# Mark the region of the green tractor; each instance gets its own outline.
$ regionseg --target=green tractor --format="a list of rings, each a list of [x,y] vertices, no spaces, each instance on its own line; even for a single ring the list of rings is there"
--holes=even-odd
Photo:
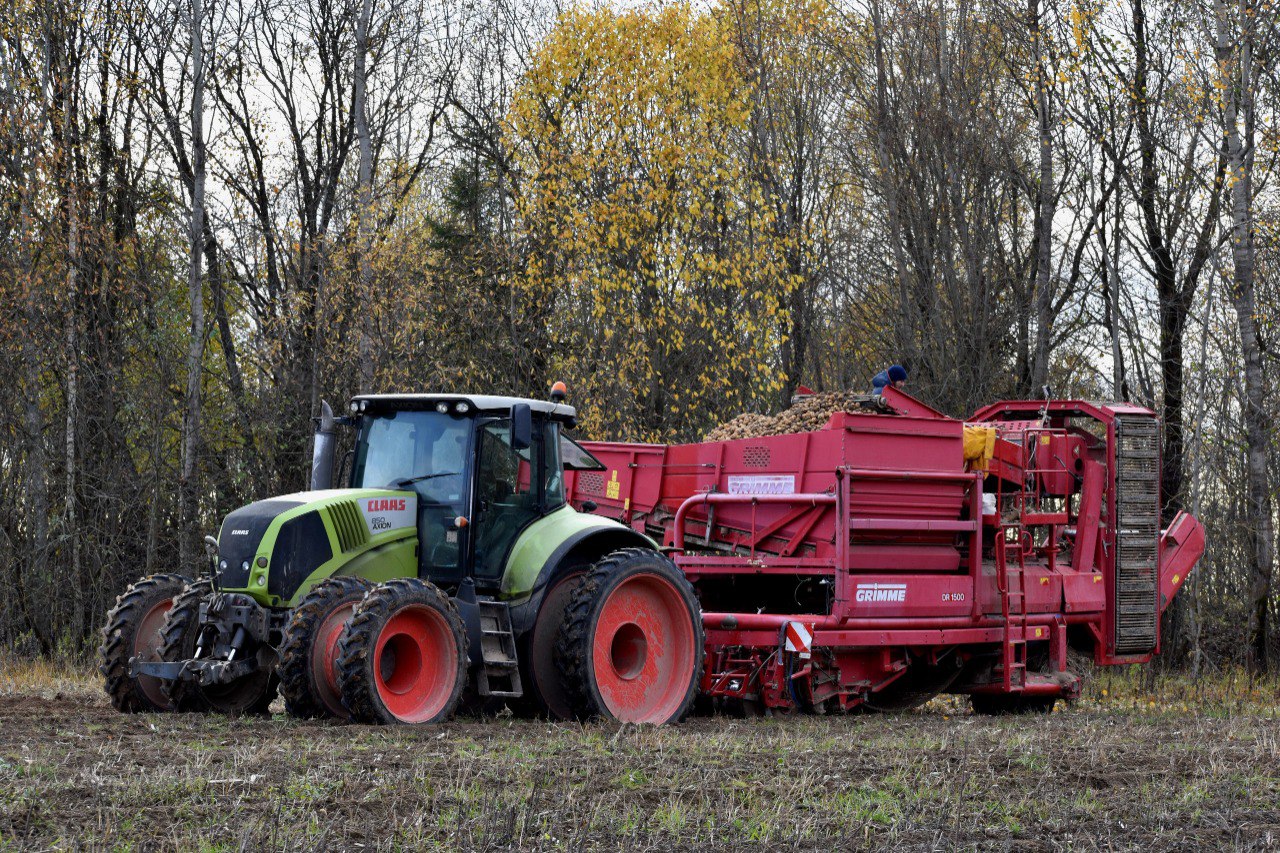
[[[482,710],[500,704],[557,718],[605,717],[634,722],[667,723],[685,716],[699,687],[704,641],[700,609],[689,582],[651,539],[613,520],[577,511],[566,502],[564,470],[599,470],[604,466],[563,433],[577,417],[558,384],[550,401],[453,394],[362,395],[351,400],[349,416],[336,418],[326,403],[316,423],[311,491],[260,500],[228,514],[216,539],[206,536],[212,564],[198,579],[163,573],[139,580],[117,599],[105,625],[100,667],[112,702],[119,711],[214,711],[233,714],[264,713],[279,691],[289,713],[304,718],[328,716],[368,723],[427,723],[447,720],[461,704]],[[354,449],[342,459],[346,488],[333,488],[338,430],[354,429]]]

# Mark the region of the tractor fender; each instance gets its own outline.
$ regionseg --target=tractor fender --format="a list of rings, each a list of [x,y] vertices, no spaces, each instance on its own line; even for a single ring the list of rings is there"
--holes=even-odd
[[[659,550],[658,544],[648,537],[614,520],[579,512],[567,506],[543,520],[556,517],[556,523],[543,530],[529,529],[513,547],[508,569],[503,584],[503,597],[509,601],[513,630],[518,636],[531,629],[546,589],[563,573],[577,567],[586,567],[605,555],[620,548],[637,547]]]

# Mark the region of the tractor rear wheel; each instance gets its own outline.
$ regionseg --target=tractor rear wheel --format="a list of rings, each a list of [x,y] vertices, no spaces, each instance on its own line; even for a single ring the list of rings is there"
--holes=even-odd
[[[664,724],[680,721],[689,712],[698,690],[703,666],[704,636],[700,609],[690,583],[667,557],[649,549],[633,548],[617,550],[597,562],[574,592],[568,604],[555,655],[576,717],[602,716],[625,722]]]
[[[555,650],[564,622],[565,612],[574,593],[583,580],[583,571],[574,571],[557,579],[548,589],[542,601],[529,639],[526,670],[530,687],[526,692],[537,711],[554,719],[571,719],[574,715],[574,708],[561,671],[555,662]]]
[[[372,588],[358,605],[340,640],[335,668],[342,701],[355,722],[380,724],[435,723],[448,720],[457,708],[467,680],[467,648],[464,624],[453,602],[436,585],[414,578],[398,578]]]
[[[343,705],[337,683],[335,664],[339,640],[356,607],[374,584],[363,578],[339,576],[326,579],[312,588],[293,611],[284,635],[277,672],[287,712],[292,716],[305,719],[327,716],[346,719],[351,715]]]
[[[1027,696],[1016,694],[972,694],[970,700],[973,710],[977,714],[996,716],[1022,714],[1051,713],[1057,700],[1054,696]]]
[[[218,712],[233,715],[249,714],[266,715],[276,694],[277,681],[273,671],[262,669],[228,684],[205,687],[190,681],[176,680],[162,683],[173,708],[182,712]],[[162,659],[174,661],[194,659],[199,631],[199,609],[202,602],[214,593],[210,580],[200,580],[189,584],[175,600],[162,628],[160,652]]]
[[[173,709],[159,680],[149,676],[131,678],[128,673],[129,660],[135,656],[150,661],[159,660],[160,632],[170,608],[189,582],[188,578],[175,574],[155,574],[136,582],[117,598],[115,606],[108,614],[99,651],[99,671],[105,679],[105,689],[117,711],[129,713],[167,711]]]

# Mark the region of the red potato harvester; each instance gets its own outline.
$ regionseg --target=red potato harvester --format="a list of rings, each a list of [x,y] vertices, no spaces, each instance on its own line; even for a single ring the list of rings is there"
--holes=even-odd
[[[1067,648],[1088,652],[1099,666],[1148,661],[1160,649],[1160,616],[1204,551],[1204,528],[1186,512],[1161,529],[1159,425],[1153,411],[1131,405],[1080,401],[1005,401],[982,408],[967,422],[951,419],[892,387],[861,413],[836,412],[819,431],[681,445],[585,442],[606,470],[565,472],[571,500],[577,507],[613,518],[662,542],[699,595],[706,640],[701,692],[724,708],[834,712],[862,706],[880,711],[913,707],[942,692],[969,694],[976,710],[995,713],[1051,709],[1055,700],[1078,695],[1080,679],[1068,670]]]

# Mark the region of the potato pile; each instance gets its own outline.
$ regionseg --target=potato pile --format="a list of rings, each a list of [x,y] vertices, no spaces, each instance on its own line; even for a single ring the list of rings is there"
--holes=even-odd
[[[710,431],[702,440],[707,441],[722,441],[817,430],[823,427],[835,411],[859,411],[859,402],[866,399],[866,395],[849,392],[820,392],[801,399],[789,408],[774,416],[751,413],[744,413]]]

